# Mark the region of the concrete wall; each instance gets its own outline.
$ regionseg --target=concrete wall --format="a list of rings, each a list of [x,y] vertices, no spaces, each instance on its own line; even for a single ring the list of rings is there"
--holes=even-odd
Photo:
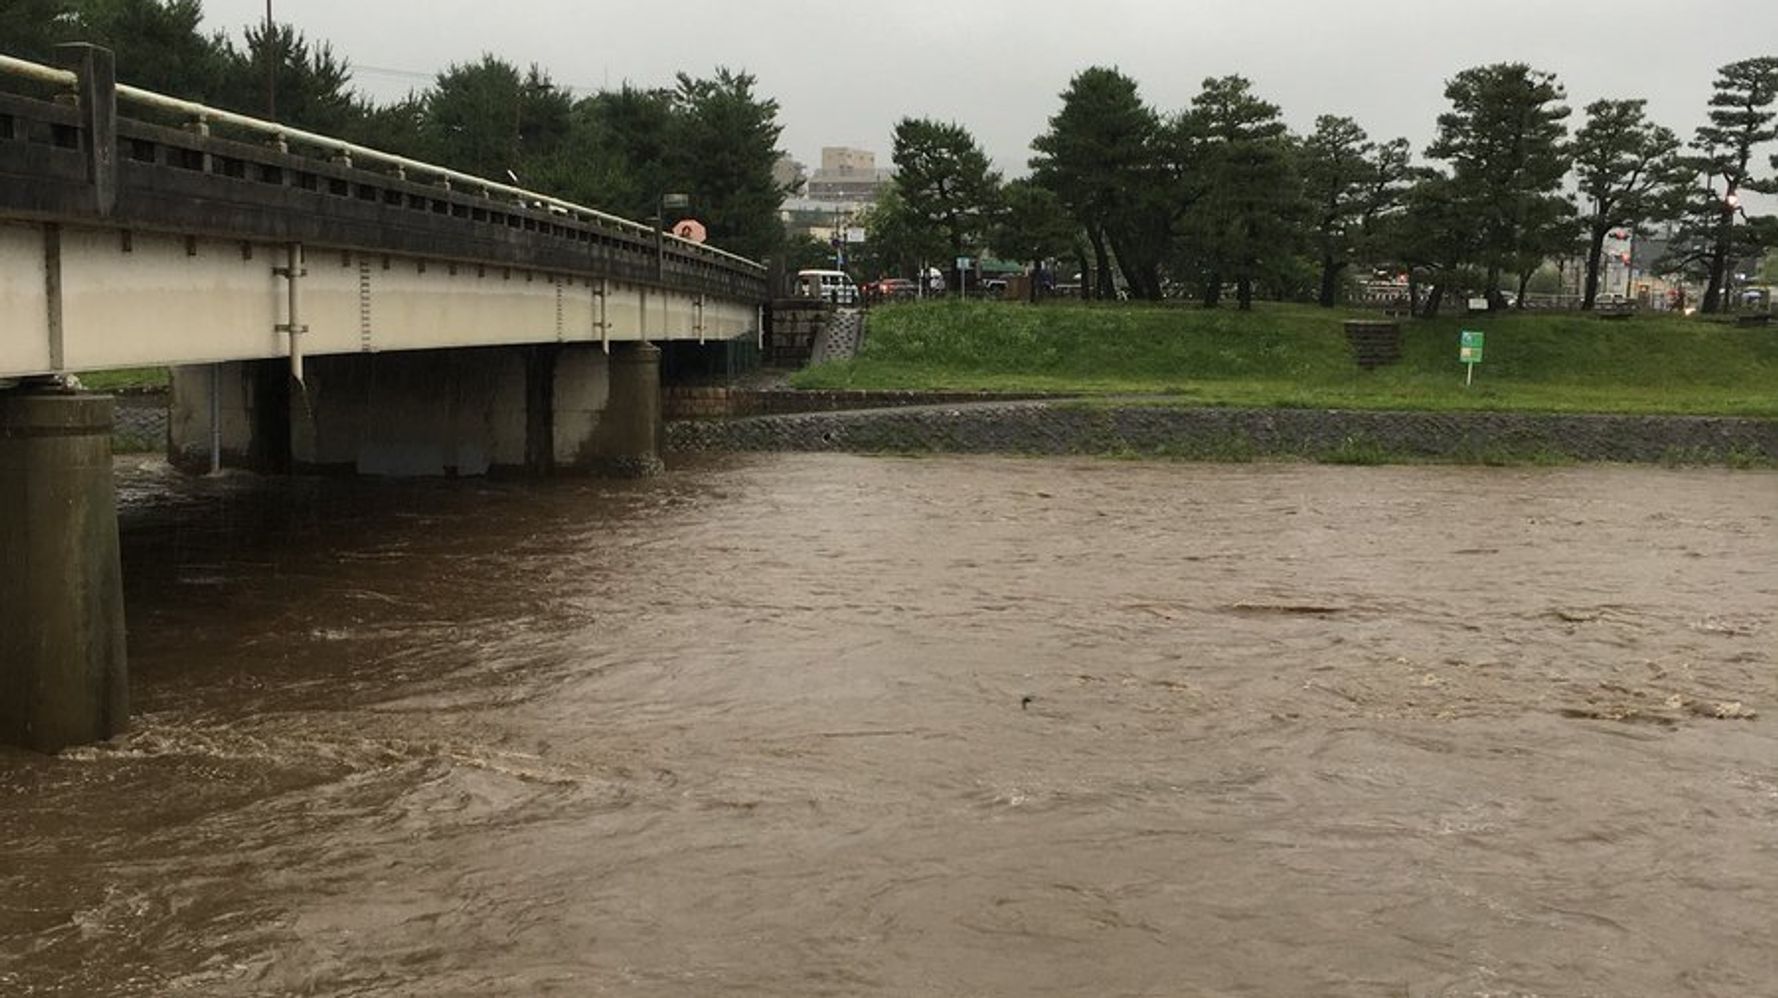
[[[282,361],[248,361],[172,368],[168,395],[169,459],[176,467],[196,473],[210,470],[214,443],[213,428],[220,424],[221,464],[226,467],[259,468],[263,466],[263,448],[258,427],[271,415],[274,425],[285,423],[284,413],[266,413],[263,408],[269,405],[281,407],[282,400],[268,397],[262,388],[267,373],[260,365],[274,365],[280,371],[286,368]],[[219,390],[220,406],[213,404]]]

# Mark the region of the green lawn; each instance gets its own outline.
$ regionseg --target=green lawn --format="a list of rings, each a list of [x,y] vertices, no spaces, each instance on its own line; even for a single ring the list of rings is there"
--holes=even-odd
[[[1744,329],[1694,318],[1648,316],[1613,321],[1575,314],[1514,314],[1405,322],[1402,364],[1364,373],[1351,361],[1339,320],[1366,314],[1293,305],[1264,305],[1250,313],[1171,306],[928,302],[879,308],[871,313],[867,345],[859,358],[800,371],[791,382],[802,388],[899,388],[1057,392],[1093,395],[1156,395],[1153,404],[1449,410],[1458,409],[1778,415],[1778,328]],[[1458,353],[1459,330],[1477,328],[1487,332],[1485,361],[1466,390]]]
[[[167,387],[170,379],[168,369],[162,367],[113,370],[83,373],[78,376],[82,384],[89,390],[101,392],[112,392],[124,389]]]

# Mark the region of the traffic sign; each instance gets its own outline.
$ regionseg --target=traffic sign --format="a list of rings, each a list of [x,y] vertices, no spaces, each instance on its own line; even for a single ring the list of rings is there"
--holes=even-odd
[[[1463,330],[1460,334],[1460,362],[1466,366],[1466,386],[1473,383],[1474,366],[1481,363],[1483,358],[1485,337],[1483,331]]]
[[[1483,356],[1485,335],[1482,331],[1464,330],[1460,336],[1460,359],[1463,364],[1474,364],[1482,362]]]
[[[676,223],[673,228],[674,234],[680,238],[701,244],[707,240],[707,228],[700,222],[693,219],[685,219]]]

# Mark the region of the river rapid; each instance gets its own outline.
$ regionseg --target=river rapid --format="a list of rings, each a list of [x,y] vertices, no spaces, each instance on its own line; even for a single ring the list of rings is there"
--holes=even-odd
[[[700,460],[645,483],[188,479],[148,462],[119,470],[135,719],[127,737],[50,759],[0,749],[0,995],[1256,996],[1778,996],[1778,474],[1645,468],[1508,469],[781,455]]]

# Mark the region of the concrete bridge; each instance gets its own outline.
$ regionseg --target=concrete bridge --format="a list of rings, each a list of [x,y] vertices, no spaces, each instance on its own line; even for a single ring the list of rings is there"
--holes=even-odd
[[[123,623],[109,457],[110,399],[68,391],[60,374],[137,366],[172,367],[171,459],[184,467],[341,470],[374,474],[480,474],[499,470],[644,472],[658,463],[661,350],[722,352],[758,339],[767,289],[762,265],[554,197],[118,84],[107,50],[64,45],[54,68],[0,56],[0,741],[47,750],[112,736],[125,722]]]

